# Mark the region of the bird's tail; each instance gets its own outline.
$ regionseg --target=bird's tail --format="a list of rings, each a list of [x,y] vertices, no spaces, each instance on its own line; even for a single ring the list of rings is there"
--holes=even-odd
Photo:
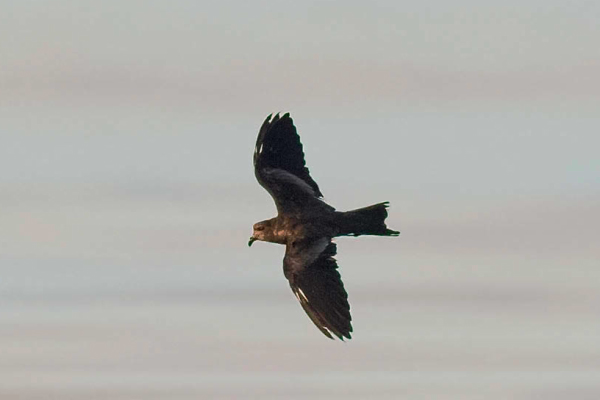
[[[366,235],[393,236],[398,236],[399,232],[386,228],[385,220],[388,215],[386,208],[390,204],[387,202],[377,204],[346,212],[338,212],[338,223],[341,231],[339,235],[349,235],[353,236]]]

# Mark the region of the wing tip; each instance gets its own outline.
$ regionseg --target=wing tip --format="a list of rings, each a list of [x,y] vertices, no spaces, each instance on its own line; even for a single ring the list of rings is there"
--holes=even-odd
[[[331,326],[324,325],[322,326],[317,325],[317,328],[326,336],[330,339],[335,340],[334,336],[338,338],[340,341],[344,342],[352,339],[351,333],[353,330],[351,324],[348,329],[343,331],[338,329],[336,329]]]
[[[309,300],[300,288],[292,286],[292,290],[297,299],[309,318],[313,323],[324,335],[330,339],[335,340],[335,337],[342,341],[348,340],[352,339],[353,328],[351,322],[351,317],[348,319],[342,318],[345,320],[340,324],[339,320],[335,323],[320,311],[312,307]]]
[[[352,338],[352,334],[351,336],[352,329],[349,330],[349,331],[337,333],[333,333],[338,337],[339,341],[346,342],[346,340],[351,340]]]
[[[284,113],[286,114],[281,115],[281,111],[276,113],[272,113],[267,116],[263,122],[259,130],[259,134],[257,140],[257,144],[262,141],[262,139],[268,130],[269,130],[280,121],[285,120],[290,120],[293,126],[293,121],[291,117],[289,112]]]

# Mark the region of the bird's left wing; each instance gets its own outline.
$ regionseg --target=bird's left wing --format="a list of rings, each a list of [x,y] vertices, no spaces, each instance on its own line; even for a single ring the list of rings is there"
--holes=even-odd
[[[290,284],[292,290],[307,314],[320,331],[328,337],[333,339],[332,334],[342,340],[346,338],[350,339],[352,331],[350,309],[348,301],[348,296],[341,279],[336,261],[334,257],[336,253],[336,244],[332,242],[330,238],[323,237],[309,241],[287,245],[284,261],[284,273]]]
[[[309,205],[333,209],[320,200],[322,194],[317,184],[310,175],[305,163],[303,148],[298,134],[289,113],[282,115],[268,116],[261,127],[258,135],[253,159],[256,177],[259,183],[272,195],[279,212],[286,212],[295,211]]]

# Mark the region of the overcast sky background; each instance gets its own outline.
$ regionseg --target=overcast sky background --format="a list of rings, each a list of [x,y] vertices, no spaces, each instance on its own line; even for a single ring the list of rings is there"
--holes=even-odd
[[[380,398],[595,399],[600,395],[599,250],[600,200],[600,4],[592,1],[417,2],[297,1],[214,2],[210,1],[0,1],[0,302],[0,397],[44,399],[51,393],[63,399],[102,398],[186,399],[191,398]],[[303,140],[308,167],[330,203],[342,210],[390,200],[389,226],[402,232],[399,238],[339,239],[338,259],[352,308],[356,336],[346,344],[329,341],[314,328],[294,298],[281,271],[283,248],[268,243],[246,247],[253,223],[275,215],[271,197],[254,181],[251,158],[257,131],[267,114],[289,110]]]

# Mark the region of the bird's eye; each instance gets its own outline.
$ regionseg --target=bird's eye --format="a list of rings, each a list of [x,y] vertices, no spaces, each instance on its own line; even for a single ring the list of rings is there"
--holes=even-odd
[[[258,226],[254,229],[258,231],[262,231],[264,230],[264,226]]]

